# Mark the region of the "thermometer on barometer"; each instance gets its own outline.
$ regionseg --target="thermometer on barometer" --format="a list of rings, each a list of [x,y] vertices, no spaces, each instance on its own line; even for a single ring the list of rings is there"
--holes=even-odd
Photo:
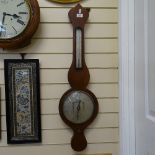
[[[90,78],[89,71],[85,62],[84,45],[84,30],[85,24],[89,16],[89,10],[81,8],[79,5],[77,5],[76,10],[72,9],[70,10],[69,14],[70,20],[73,26],[73,57],[72,64],[69,70],[68,75],[68,80],[72,88],[80,89],[85,88],[88,84]]]
[[[76,69],[82,69],[82,34],[81,29],[77,28],[76,31]]]
[[[75,36],[76,40],[76,69],[81,69],[82,67],[82,30],[80,28],[76,28],[75,32],[76,31],[75,35],[76,33],[76,38]],[[77,14],[77,18],[83,18],[82,10],[80,8],[79,11]]]

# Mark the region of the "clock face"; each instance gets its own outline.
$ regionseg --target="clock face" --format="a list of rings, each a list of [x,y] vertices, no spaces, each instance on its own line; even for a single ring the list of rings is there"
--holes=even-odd
[[[9,39],[13,38],[17,36],[23,32],[27,26],[29,22],[30,16],[30,7],[27,1],[28,0],[0,0],[0,39]]]
[[[64,101],[63,107],[63,111],[64,115],[67,119],[73,123],[77,124],[86,122],[86,121],[90,119],[93,114],[94,110],[94,103],[93,99],[87,92],[81,91],[71,91],[66,97]]]

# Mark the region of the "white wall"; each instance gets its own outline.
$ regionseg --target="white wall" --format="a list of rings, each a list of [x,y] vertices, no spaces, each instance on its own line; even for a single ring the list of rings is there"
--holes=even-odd
[[[41,22],[38,30],[34,37],[30,46],[22,49],[12,51],[0,50],[0,74],[1,100],[2,110],[1,114],[2,126],[2,138],[0,142],[0,155],[20,155],[18,154],[27,155],[70,155],[77,154],[70,147],[70,140],[72,133],[59,117],[58,110],[59,99],[65,91],[69,89],[67,78],[67,72],[71,63],[72,55],[72,27],[68,19],[68,12],[71,7],[75,5],[61,5],[45,0],[39,0],[41,11]],[[91,78],[89,88],[98,98],[100,109],[98,117],[95,121],[86,131],[86,135],[88,142],[88,148],[82,153],[95,153],[110,152],[114,155],[119,155],[118,113],[118,36],[118,0],[84,0],[80,3],[84,6],[91,8],[89,20],[85,30],[86,61],[90,71]],[[42,130],[42,138],[43,140],[41,144],[13,145],[7,145],[6,135],[5,110],[4,78],[3,59],[10,58],[20,58],[19,52],[27,53],[26,58],[36,58],[40,60],[41,74],[41,96]]]

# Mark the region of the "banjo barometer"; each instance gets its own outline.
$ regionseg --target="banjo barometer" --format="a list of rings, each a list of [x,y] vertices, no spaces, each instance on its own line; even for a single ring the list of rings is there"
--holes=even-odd
[[[98,102],[95,96],[91,91],[86,88],[89,82],[90,76],[89,71],[87,67],[85,62],[84,49],[84,27],[87,20],[89,16],[89,10],[84,8],[79,4],[74,8],[70,10],[68,15],[73,27],[73,60],[70,68],[68,72],[68,80],[71,87],[71,89],[70,89],[64,93],[60,100],[59,107],[59,112],[62,119],[68,126],[72,128],[73,132],[73,136],[71,140],[71,147],[76,151],[81,151],[85,149],[87,145],[87,141],[84,134],[84,131],[88,125],[92,123],[92,121],[96,118],[98,111]]]

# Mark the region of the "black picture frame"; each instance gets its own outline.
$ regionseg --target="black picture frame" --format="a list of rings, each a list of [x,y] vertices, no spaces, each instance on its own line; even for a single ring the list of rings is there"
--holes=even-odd
[[[2,104],[1,99],[1,86],[0,88],[0,140],[1,138],[1,130],[2,132],[1,123],[2,122],[1,119],[2,119],[1,114],[1,108]]]
[[[7,143],[10,144],[36,143],[42,142],[41,141],[41,126],[40,105],[40,86],[39,65],[39,60],[37,59],[5,59],[4,62],[5,84],[6,106],[6,113],[7,135]]]

